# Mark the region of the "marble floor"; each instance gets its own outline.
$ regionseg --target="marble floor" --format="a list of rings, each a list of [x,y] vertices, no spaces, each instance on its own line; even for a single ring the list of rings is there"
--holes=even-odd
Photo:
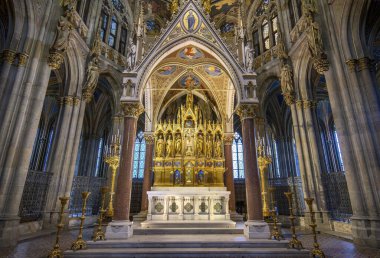
[[[352,242],[327,234],[319,234],[318,238],[322,249],[328,257],[357,258],[380,258],[380,249],[374,249],[355,246]],[[0,249],[0,257],[19,258],[29,258],[46,257],[53,245],[55,239],[55,235],[51,233],[23,240],[13,249]],[[246,240],[242,235],[218,235],[217,237],[214,235],[193,235],[170,236],[168,235],[164,237],[159,235],[151,236],[136,236],[133,237],[135,241],[145,241],[157,239],[157,238],[163,241],[170,241],[179,237],[184,241],[190,241],[195,238],[199,240],[220,239],[220,241],[231,240],[238,242]],[[77,230],[65,231],[61,238],[61,246],[64,251],[70,248],[71,244],[76,238],[78,232]],[[305,248],[310,249],[312,248],[313,238],[310,232],[301,231],[299,237]],[[92,227],[84,230],[84,239],[90,239],[93,231]],[[283,233],[286,238],[290,237],[286,228]]]

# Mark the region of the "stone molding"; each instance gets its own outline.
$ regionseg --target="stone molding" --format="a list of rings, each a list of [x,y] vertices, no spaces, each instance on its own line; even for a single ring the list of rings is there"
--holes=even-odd
[[[80,102],[80,98],[76,96],[66,96],[59,98],[57,101],[59,105],[60,105],[77,106]]]
[[[12,50],[8,49],[6,49],[5,51],[4,49],[2,56],[3,56],[3,60],[9,64],[13,64],[14,61],[16,57],[16,52]]]
[[[296,103],[298,109],[303,109],[303,110],[315,108],[317,104],[318,103],[314,100],[297,100]]]

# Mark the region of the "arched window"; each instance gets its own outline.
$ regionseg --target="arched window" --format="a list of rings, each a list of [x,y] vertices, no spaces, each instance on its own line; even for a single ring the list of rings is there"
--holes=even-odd
[[[272,36],[273,46],[277,45],[278,37],[278,18],[279,17],[275,16],[271,19],[272,32]]]
[[[264,51],[269,50],[270,48],[270,41],[269,37],[270,39],[269,28],[269,24],[267,19],[264,19],[264,20],[262,24],[263,41]]]
[[[145,158],[146,146],[144,135],[142,131],[140,131],[137,136],[135,143],[134,157],[133,166],[133,178],[138,179],[142,179],[144,175]]]
[[[127,42],[128,31],[127,30],[124,26],[123,28],[122,26],[121,31],[119,46],[119,50],[118,51],[123,55],[125,55],[126,48]]]
[[[100,33],[100,37],[103,42],[105,42],[105,40],[107,29],[109,16],[103,11],[101,12],[101,16]]]
[[[240,135],[236,132],[234,136],[234,139],[232,147],[233,165],[234,178],[237,179],[244,179],[244,165],[243,152],[243,148],[242,139]]]
[[[116,41],[118,26],[118,24],[116,16],[114,15],[111,20],[110,30],[108,40],[108,45],[115,49],[116,46]]]

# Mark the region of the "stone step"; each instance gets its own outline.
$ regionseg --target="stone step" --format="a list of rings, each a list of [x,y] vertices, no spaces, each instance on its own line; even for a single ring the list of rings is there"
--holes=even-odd
[[[136,235],[189,235],[189,234],[193,235],[214,234],[243,234],[243,229],[233,228],[147,228],[141,229],[143,228],[137,228],[136,230],[135,228],[133,234]]]
[[[140,223],[142,229],[151,228],[158,228],[162,229],[173,228],[178,228],[182,229],[189,228],[214,228],[227,229],[231,228],[231,229],[235,228],[236,224],[236,222],[229,220],[217,220],[213,221],[207,220],[201,221],[203,220],[183,220],[173,221],[175,220],[169,221],[155,221],[151,220],[149,221],[145,221]]]
[[[235,258],[242,257],[290,257],[294,258],[299,257],[309,257],[309,251],[305,250],[298,250],[283,248],[105,248],[103,249],[91,249],[76,251],[68,251],[64,252],[64,257],[86,257],[90,258],[103,257],[175,257],[237,257]]]
[[[99,241],[95,242],[91,241],[87,242],[88,248],[93,249],[116,248],[287,248],[288,244],[287,240],[278,241],[270,240],[231,241],[180,241],[182,240],[174,241],[145,241],[133,240],[133,238],[129,240],[113,240]]]

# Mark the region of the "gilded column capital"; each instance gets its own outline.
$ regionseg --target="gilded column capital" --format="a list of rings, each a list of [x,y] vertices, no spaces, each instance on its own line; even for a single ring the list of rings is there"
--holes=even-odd
[[[51,51],[48,57],[48,63],[49,67],[55,70],[58,70],[63,62],[64,62],[64,57],[60,52],[56,51]]]
[[[226,145],[232,145],[234,138],[234,134],[232,133],[225,133],[223,138],[225,146]]]
[[[257,110],[258,108],[257,104],[240,104],[236,111],[237,115],[239,116],[241,120],[247,119],[251,119],[255,118],[257,114]]]
[[[362,71],[367,69],[371,71],[373,71],[375,67],[374,66],[374,60],[371,59],[367,57],[362,57],[357,60],[358,70],[358,71]]]
[[[83,99],[87,104],[91,102],[93,95],[94,91],[93,91],[89,89],[86,88],[82,90],[82,97]]]
[[[12,50],[8,49],[5,49],[3,52],[3,59],[9,64],[13,64],[14,61],[16,56],[16,52]]]
[[[304,100],[303,103],[303,109],[308,109],[315,108],[316,106],[316,101],[314,100]]]
[[[296,103],[295,98],[296,100],[295,96],[295,92],[287,92],[283,93],[283,96],[286,104],[289,106],[294,105],[292,104]]]
[[[29,55],[25,53],[18,53],[17,56],[18,57],[18,61],[17,65],[18,67],[22,67],[26,66],[26,64],[29,58]]]
[[[358,61],[357,59],[348,59],[346,62],[346,63],[348,67],[350,72],[355,72],[356,70],[356,68]]]
[[[63,97],[62,97],[58,99],[57,100],[58,104],[60,105],[77,106],[80,102],[80,98],[79,98],[75,96],[65,96]]]
[[[302,109],[303,107],[303,101],[302,100],[298,100],[297,99],[296,104],[297,109]]]
[[[139,102],[122,102],[121,105],[125,117],[131,117],[138,118],[138,116],[144,112],[144,108],[142,104]]]
[[[154,143],[155,137],[154,139],[154,134],[151,132],[145,132],[144,135],[145,140],[147,145],[153,145]]]

